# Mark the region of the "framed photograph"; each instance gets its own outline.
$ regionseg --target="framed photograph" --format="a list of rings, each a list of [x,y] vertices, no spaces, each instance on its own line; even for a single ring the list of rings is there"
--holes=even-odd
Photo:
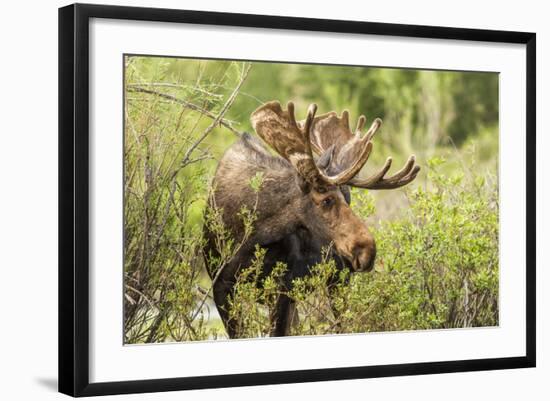
[[[77,4],[59,9],[59,391],[74,396],[82,396],[534,367],[535,359],[535,34],[531,33],[223,13]]]

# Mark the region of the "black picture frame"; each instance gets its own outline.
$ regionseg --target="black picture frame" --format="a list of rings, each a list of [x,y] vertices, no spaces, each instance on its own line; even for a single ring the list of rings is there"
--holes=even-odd
[[[536,34],[532,33],[333,20],[164,9],[78,4],[59,8],[59,312],[59,391],[72,396],[85,396],[242,386],[410,375],[534,367],[536,362],[535,276],[536,218],[535,189],[536,103]],[[526,131],[527,135],[526,198],[527,205],[526,228],[526,351],[525,356],[515,357],[388,365],[222,375],[113,382],[90,383],[89,378],[89,194],[89,102],[89,22],[91,18],[150,21],[261,28],[444,39],[525,44],[526,48]]]

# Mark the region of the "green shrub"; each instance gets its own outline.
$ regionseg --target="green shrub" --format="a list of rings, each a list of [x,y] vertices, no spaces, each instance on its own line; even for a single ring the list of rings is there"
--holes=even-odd
[[[448,177],[437,172],[443,160],[433,159],[428,162],[428,180],[433,186],[428,189],[421,187],[406,192],[409,206],[399,219],[383,223],[372,231],[377,241],[378,253],[375,271],[371,273],[351,274],[347,270],[337,273],[334,263],[330,259],[314,267],[312,276],[296,280],[290,295],[298,304],[300,323],[293,328],[293,335],[428,329],[491,326],[498,325],[498,202],[495,180],[473,175],[467,179],[459,175]],[[366,218],[375,210],[368,194],[355,191],[354,196],[360,198],[353,205],[356,212]],[[336,273],[337,279],[326,285]]]
[[[214,130],[222,126],[233,140],[235,130],[225,117],[249,71],[249,64],[226,62],[223,70],[204,76],[199,62],[187,70],[188,74],[196,73],[192,85],[182,76],[171,70],[179,64],[160,58],[127,57],[125,78],[124,189],[124,343],[201,340],[217,337],[219,329],[209,324],[216,313],[212,308],[210,282],[204,270],[203,251],[202,222],[210,181],[215,165],[214,154],[207,141]],[[227,90],[219,88],[214,94],[210,87],[220,81],[230,85]],[[170,83],[162,83],[169,77]]]

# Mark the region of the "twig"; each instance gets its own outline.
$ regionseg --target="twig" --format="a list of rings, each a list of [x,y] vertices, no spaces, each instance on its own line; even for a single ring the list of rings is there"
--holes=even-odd
[[[212,119],[218,124],[225,127],[236,135],[240,137],[241,133],[233,127],[228,121],[224,119],[220,119],[213,113],[203,108],[185,100],[175,97],[175,96],[153,90],[140,87],[127,87],[128,91],[144,93],[157,96],[180,104],[185,107],[200,113]],[[243,83],[241,81],[238,87]]]
[[[126,288],[136,293],[145,299],[145,300],[152,308],[156,308],[153,302],[149,300],[147,296],[145,294],[131,286],[127,284],[125,284]]]
[[[234,102],[241,87],[245,81],[251,68],[250,63],[245,69],[242,74],[239,82],[229,97],[216,117],[212,122],[205,130],[201,136],[187,151],[182,161],[182,165],[185,165],[189,159],[192,153],[202,142],[210,133],[212,130],[222,122],[224,116]]]
[[[145,86],[156,87],[165,87],[181,89],[188,89],[202,93],[212,97],[221,98],[224,96],[222,95],[209,92],[201,88],[187,85],[168,83],[164,83],[141,83],[127,84],[127,87],[136,88]]]

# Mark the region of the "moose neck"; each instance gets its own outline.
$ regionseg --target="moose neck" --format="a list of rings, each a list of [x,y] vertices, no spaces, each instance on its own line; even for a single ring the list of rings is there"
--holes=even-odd
[[[301,219],[303,216],[303,210],[306,197],[298,184],[298,179],[296,173],[292,168],[287,170],[272,172],[265,172],[261,189],[258,195],[257,214],[257,218],[255,224],[256,229],[254,235],[255,239],[259,244],[264,245],[277,241],[295,231],[301,224]]]

